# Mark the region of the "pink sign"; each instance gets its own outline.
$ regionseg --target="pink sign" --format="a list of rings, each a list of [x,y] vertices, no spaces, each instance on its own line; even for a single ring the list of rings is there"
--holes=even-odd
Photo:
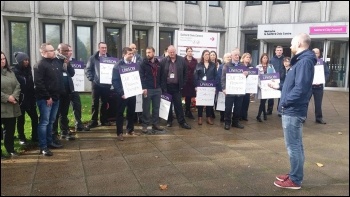
[[[310,34],[346,34],[347,32],[347,27],[346,25],[343,25],[339,26],[318,26],[310,27]]]

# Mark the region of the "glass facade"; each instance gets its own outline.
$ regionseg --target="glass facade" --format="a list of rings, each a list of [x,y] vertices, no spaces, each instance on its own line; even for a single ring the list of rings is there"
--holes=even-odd
[[[147,56],[146,55],[146,49],[148,46],[148,34],[147,30],[136,30],[136,28],[133,32],[133,43],[136,44],[137,50],[139,54],[143,57]]]
[[[75,28],[75,37],[76,35],[75,42],[75,49],[76,59],[80,61],[82,61],[86,64],[88,60],[88,59],[92,54],[92,27],[90,26],[81,26],[77,25]]]
[[[56,49],[58,45],[58,44],[62,43],[62,36],[61,25],[57,24],[45,24],[44,22],[43,27],[44,25],[43,31],[44,29],[43,36],[43,42],[46,43],[48,42],[52,44],[52,46]]]
[[[29,49],[29,23],[25,22],[20,22],[10,21],[9,24],[10,34],[9,38],[10,44],[10,54],[8,60],[10,65],[14,63],[14,52],[24,52],[30,56]]]
[[[118,57],[118,58],[122,57],[122,53],[121,34],[121,30],[118,28],[108,28],[108,26],[105,30],[105,41],[107,45],[107,53],[111,55],[113,57]]]

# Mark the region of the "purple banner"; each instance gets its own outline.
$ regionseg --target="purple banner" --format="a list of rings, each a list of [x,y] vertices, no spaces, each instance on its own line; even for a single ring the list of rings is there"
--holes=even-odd
[[[162,56],[154,56],[154,58],[158,59],[159,62],[163,61],[161,60],[165,58]]]
[[[347,32],[347,26],[345,25],[341,25],[337,26],[319,26],[309,27],[310,34],[346,34]]]
[[[172,101],[172,96],[169,94],[165,93],[161,95],[161,98],[166,100],[170,102]]]
[[[112,64],[116,64],[119,60],[118,58],[110,57],[101,57],[100,59],[100,63]]]
[[[121,65],[119,68],[119,73],[122,74],[123,74],[127,73],[132,72],[140,70],[138,69],[138,65],[136,63],[133,63],[129,64]]]
[[[200,81],[198,87],[215,87],[215,83],[216,85],[215,81],[209,80],[207,81]]]
[[[228,73],[242,73],[248,69],[247,67],[243,66],[236,66],[232,67],[228,67],[227,72]]]
[[[259,72],[258,68],[250,68],[247,70],[249,75],[258,75],[259,73]]]
[[[271,74],[267,74],[259,75],[260,80],[267,80],[276,79],[280,79],[279,73],[269,73]]]
[[[71,60],[73,61],[70,61],[71,66],[75,69],[84,69],[85,67],[84,62],[75,60]]]

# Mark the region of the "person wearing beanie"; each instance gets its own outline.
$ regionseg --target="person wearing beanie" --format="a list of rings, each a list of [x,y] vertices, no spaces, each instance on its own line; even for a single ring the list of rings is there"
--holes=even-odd
[[[31,132],[31,138],[32,142],[38,142],[38,136],[37,132],[38,122],[38,115],[36,109],[36,102],[34,90],[34,83],[33,79],[32,68],[30,64],[29,58],[27,54],[22,52],[15,52],[14,55],[16,63],[13,66],[13,70],[20,85],[21,90],[19,99],[19,103],[22,115],[17,118],[17,127],[19,142],[22,145],[26,145],[27,141],[26,137],[24,133],[25,115],[26,111],[31,120],[32,131]]]

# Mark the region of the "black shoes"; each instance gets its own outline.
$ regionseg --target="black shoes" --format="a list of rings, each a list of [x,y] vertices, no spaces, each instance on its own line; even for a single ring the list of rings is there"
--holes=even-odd
[[[185,123],[180,124],[180,127],[187,129],[191,129],[191,126],[189,125],[185,122]]]
[[[262,120],[258,115],[256,118],[258,122],[262,122]]]
[[[40,154],[43,154],[45,156],[51,156],[54,154],[47,148],[42,149],[40,150]]]
[[[242,120],[247,121],[249,120],[246,118],[242,118]]]
[[[172,122],[168,122],[166,126],[168,127],[172,127]]]
[[[98,123],[93,121],[91,122],[86,126],[90,129],[93,128],[94,128],[98,126]]]
[[[322,124],[326,124],[326,122],[322,119],[316,119],[316,123]]]
[[[185,116],[191,119],[195,119],[191,111],[186,111]]]
[[[155,131],[163,131],[163,128],[162,128],[157,125],[152,125],[152,129]]]
[[[82,126],[77,126],[76,129],[76,131],[90,131],[90,128],[87,126],[86,126],[80,125]]]
[[[108,122],[105,122],[101,123],[101,126],[111,126],[111,124],[108,120]]]
[[[264,120],[267,120],[267,115],[264,115]]]
[[[48,145],[52,148],[61,148],[64,146],[61,144],[57,144],[54,142],[52,142],[52,143]]]
[[[229,124],[225,124],[224,128],[225,130],[229,130],[230,129],[230,125]]]
[[[61,134],[61,139],[65,139],[69,141],[74,140],[75,140],[75,136],[70,132],[66,131],[62,131]]]
[[[234,127],[242,129],[244,128],[244,126],[238,122],[236,123],[232,123],[232,127]]]

